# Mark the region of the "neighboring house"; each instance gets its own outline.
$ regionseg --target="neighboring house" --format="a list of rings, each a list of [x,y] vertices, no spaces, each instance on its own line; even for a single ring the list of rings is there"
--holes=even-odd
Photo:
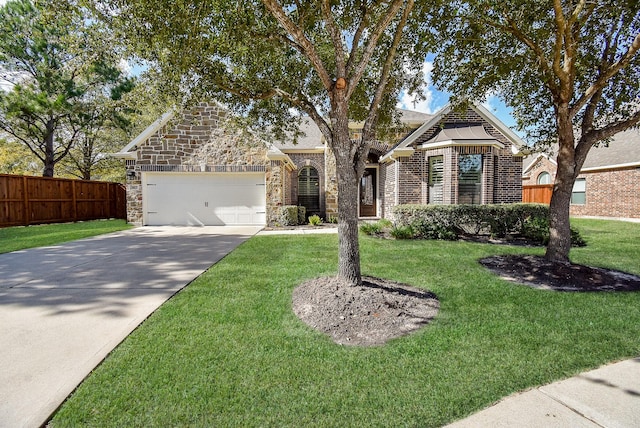
[[[573,190],[570,211],[571,215],[580,216],[595,216],[633,218],[640,218],[640,129],[631,129],[617,134],[608,145],[600,145],[591,149],[577,178]],[[555,178],[557,165],[553,155],[537,154],[524,160],[523,186],[551,185]]]
[[[128,219],[131,223],[153,225],[175,224],[194,225],[238,224],[274,225],[278,223],[279,207],[287,205],[305,205],[308,214],[317,214],[322,217],[337,216],[337,177],[334,158],[315,123],[308,121],[301,126],[305,134],[297,143],[270,143],[225,125],[226,111],[218,105],[204,103],[174,118],[172,114],[165,114],[115,155],[126,160],[127,176]],[[399,204],[509,203],[521,201],[522,156],[518,154],[523,142],[493,115],[481,106],[473,106],[461,113],[448,106],[434,115],[403,110],[394,143],[378,142],[371,148],[366,169],[360,185],[359,209],[361,218],[391,218],[392,208]],[[362,124],[351,124],[351,138],[359,138]]]

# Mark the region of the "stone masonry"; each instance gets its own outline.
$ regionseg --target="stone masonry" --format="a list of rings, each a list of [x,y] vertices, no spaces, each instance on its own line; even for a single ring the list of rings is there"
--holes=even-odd
[[[249,133],[234,127],[226,120],[227,111],[215,104],[202,103],[185,112],[151,136],[137,148],[135,160],[127,160],[127,192],[128,222],[139,225],[143,222],[142,199],[142,172],[153,171],[174,173],[195,172],[218,173],[265,172],[267,224],[275,223],[277,215],[277,207],[284,204],[285,166],[282,161],[272,161],[267,158],[267,144]]]

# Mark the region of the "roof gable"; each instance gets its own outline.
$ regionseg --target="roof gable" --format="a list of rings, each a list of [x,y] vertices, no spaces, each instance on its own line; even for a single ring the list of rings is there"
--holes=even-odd
[[[591,148],[584,163],[581,171],[585,172],[603,169],[607,169],[627,167],[640,166],[640,129],[628,129],[615,135],[607,145],[603,144]],[[555,145],[548,150],[548,153],[539,153],[533,156],[527,157],[523,162],[523,175],[527,174],[531,168],[533,168],[539,158],[544,157],[556,165],[555,159],[557,150],[557,145]]]
[[[411,148],[430,131],[444,121],[446,124],[446,119],[449,114],[454,112],[452,104],[448,104],[427,121],[395,146],[392,150],[385,155],[381,160],[391,160],[401,156],[412,153]],[[521,153],[522,149],[526,148],[525,143],[507,126],[494,115],[481,105],[477,104],[470,104],[469,109],[476,113],[485,121],[503,135],[508,140],[512,143],[512,151],[514,155]],[[474,133],[481,132],[474,124],[470,123],[466,127],[474,127],[474,130],[459,131],[466,135],[459,134],[458,143],[455,144],[456,139],[447,137],[454,136],[446,133],[442,135],[442,139],[448,138],[452,145],[475,145],[471,142],[474,138],[470,139]],[[491,136],[483,129],[483,133],[476,144],[491,145],[498,143],[496,147],[504,147],[504,145]],[[421,147],[426,148],[431,140],[438,138],[444,129],[439,132],[434,133],[427,142],[423,143]],[[463,144],[463,140],[468,141]],[[451,134],[452,130],[447,132]],[[481,143],[484,139],[485,143]]]
[[[151,124],[117,153],[113,154],[114,157],[123,158],[135,158],[135,154],[132,152],[139,146],[149,139],[153,135],[161,129],[172,119],[174,115],[173,111],[169,111]]]

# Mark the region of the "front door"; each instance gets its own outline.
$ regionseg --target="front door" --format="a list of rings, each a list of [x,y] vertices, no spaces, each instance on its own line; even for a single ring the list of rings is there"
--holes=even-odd
[[[374,168],[367,168],[364,173],[360,181],[359,192],[359,204],[360,208],[359,213],[360,217],[377,217],[377,170]]]

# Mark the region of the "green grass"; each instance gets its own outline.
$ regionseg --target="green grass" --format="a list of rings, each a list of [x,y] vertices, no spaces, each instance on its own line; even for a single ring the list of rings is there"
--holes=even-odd
[[[306,235],[302,236],[260,236],[250,239],[159,309],[103,362],[61,408],[52,421],[52,426],[296,426],[339,427],[440,426],[477,411],[514,392],[570,376],[608,362],[640,355],[640,293],[564,293],[538,290],[501,281],[478,264],[477,259],[493,254],[524,253],[542,254],[543,250],[458,242],[382,240],[361,235],[362,266],[364,274],[390,278],[434,291],[442,304],[436,320],[418,332],[374,348],[341,347],[299,321],[291,311],[291,291],[305,279],[336,273],[336,235]],[[621,268],[640,275],[637,243],[640,239],[640,224],[575,220],[590,246],[572,251],[574,262]]]
[[[123,220],[99,220],[85,222],[39,225],[35,225],[26,227],[16,227],[0,228],[0,253],[5,253],[30,248],[57,244],[74,240],[127,229],[131,227]]]

